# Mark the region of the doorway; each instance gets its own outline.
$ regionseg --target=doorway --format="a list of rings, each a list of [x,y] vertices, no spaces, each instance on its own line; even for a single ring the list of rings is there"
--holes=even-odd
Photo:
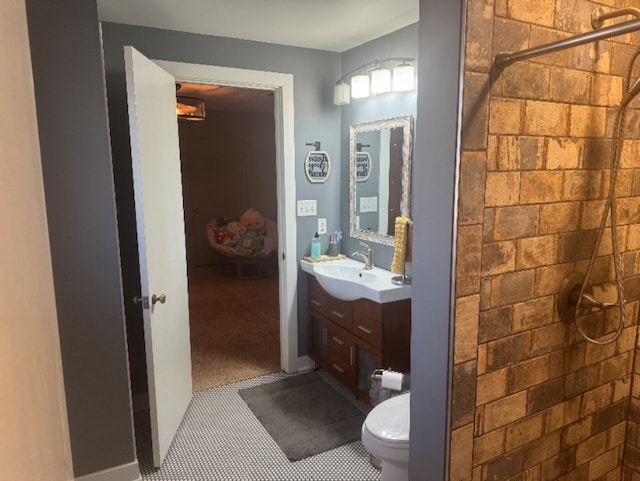
[[[142,88],[140,97],[145,100],[146,111],[154,111],[154,106],[163,104],[162,118],[167,118],[167,80],[171,79],[171,90],[175,93],[175,82],[190,82],[211,85],[215,84],[253,88],[273,92],[273,109],[275,148],[277,196],[277,223],[278,241],[275,256],[279,275],[277,294],[279,308],[279,368],[288,373],[298,372],[297,329],[297,300],[295,295],[297,278],[295,212],[295,184],[293,122],[293,75],[225,68],[172,62],[150,61],[129,47],[131,55],[136,55],[145,66],[134,71],[148,75],[142,79],[146,89]],[[157,77],[162,77],[164,101],[155,103],[149,85],[155,86]],[[157,440],[159,431],[157,427],[161,420],[166,420],[167,416],[160,416],[151,414],[151,425],[155,446],[166,447]],[[156,406],[157,385],[152,381],[148,386],[149,399],[154,395],[154,403],[145,403],[141,394],[137,403],[134,395],[134,403],[142,408],[145,404],[152,407]],[[147,159],[160,158],[168,147],[156,152],[153,147],[159,143],[147,136],[145,146],[149,145]],[[170,429],[162,432],[164,442],[176,433],[170,425]],[[154,464],[159,467],[163,454],[157,454],[154,446]],[[182,411],[170,421],[179,421],[184,411]],[[182,353],[189,352],[181,348],[178,358],[184,360]],[[137,96],[129,105],[138,106]],[[175,111],[172,107],[173,125],[175,129]],[[159,259],[159,266],[166,264],[166,259]],[[148,171],[153,179],[153,163]],[[191,381],[190,377],[182,375],[180,379]],[[146,119],[154,124],[153,118],[147,115]],[[186,244],[184,236],[181,243],[184,249]],[[191,395],[191,382],[188,382],[188,390]],[[153,132],[153,128],[147,128],[144,132]],[[167,356],[157,356],[157,359],[167,359]],[[180,217],[183,217],[183,209],[179,208]],[[186,292],[187,280],[185,275],[184,286]],[[177,130],[171,136],[177,139]],[[182,259],[187,260],[183,249]],[[133,76],[133,68],[127,71]],[[176,168],[177,179],[181,175]],[[164,382],[163,389],[169,385]]]
[[[287,74],[166,61],[154,60],[154,62],[172,75],[177,82],[252,88],[273,91],[276,149],[277,189],[277,215],[278,247],[276,254],[279,277],[279,288],[280,368],[286,372],[291,373],[298,371],[298,330],[296,289],[297,283],[297,250],[295,206],[296,193],[295,176],[295,153],[293,119],[293,75]]]
[[[203,101],[207,109],[204,120],[193,121],[191,116],[178,119],[179,132],[188,276],[193,391],[200,391],[280,370],[277,241],[277,182],[273,91],[207,84],[177,83],[178,98]],[[250,245],[251,253],[240,258],[229,253],[244,249],[245,243]],[[250,227],[239,235],[229,236],[229,228]]]

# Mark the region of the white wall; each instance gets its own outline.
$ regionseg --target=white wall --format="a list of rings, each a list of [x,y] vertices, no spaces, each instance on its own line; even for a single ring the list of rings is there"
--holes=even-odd
[[[10,480],[30,480],[45,479],[55,481],[72,479],[71,457],[63,381],[49,242],[44,197],[24,0],[3,0],[0,4],[0,87],[3,94],[3,114],[0,118],[0,221],[2,225],[0,240],[0,382],[2,388],[0,398],[0,478]]]

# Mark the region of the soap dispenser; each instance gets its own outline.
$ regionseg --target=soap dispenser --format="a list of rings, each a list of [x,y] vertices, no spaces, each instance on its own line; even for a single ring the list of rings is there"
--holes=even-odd
[[[316,232],[314,237],[312,238],[311,247],[311,256],[309,256],[313,259],[319,259],[321,256],[321,241],[317,232]]]

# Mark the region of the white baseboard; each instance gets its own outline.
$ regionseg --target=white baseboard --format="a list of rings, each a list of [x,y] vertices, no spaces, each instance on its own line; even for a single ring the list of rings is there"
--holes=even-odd
[[[308,371],[315,368],[315,362],[308,356],[303,356],[298,358],[298,372],[303,372]]]
[[[73,478],[77,481],[140,481],[142,480],[139,469],[138,462],[134,461],[135,462],[111,468],[79,477]]]

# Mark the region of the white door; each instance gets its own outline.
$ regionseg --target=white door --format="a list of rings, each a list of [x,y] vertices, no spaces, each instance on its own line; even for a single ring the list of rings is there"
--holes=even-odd
[[[175,107],[175,80],[171,75],[131,47],[125,47],[125,59],[137,228],[148,379],[152,442],[154,465],[160,467],[192,397],[187,275],[184,224],[177,121]]]

